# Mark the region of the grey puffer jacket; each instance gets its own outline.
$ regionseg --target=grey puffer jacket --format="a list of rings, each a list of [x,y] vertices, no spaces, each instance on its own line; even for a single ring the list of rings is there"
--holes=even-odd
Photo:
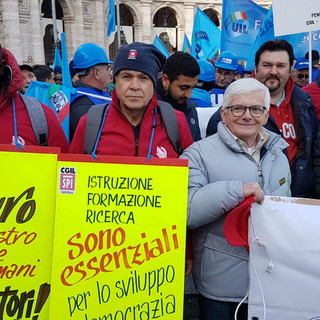
[[[248,254],[245,248],[232,246],[226,240],[223,233],[223,223],[228,212],[237,206],[244,200],[243,189],[243,183],[258,182],[266,195],[290,196],[290,183],[291,179],[289,163],[283,151],[288,145],[280,136],[268,131],[270,136],[260,151],[260,160],[259,164],[248,154],[244,153],[221,121],[218,126],[218,133],[195,143],[185,150],[181,158],[189,159],[189,189],[188,228],[193,229],[194,279],[196,287],[200,294],[208,298],[217,300],[238,302],[245,296],[248,286]]]

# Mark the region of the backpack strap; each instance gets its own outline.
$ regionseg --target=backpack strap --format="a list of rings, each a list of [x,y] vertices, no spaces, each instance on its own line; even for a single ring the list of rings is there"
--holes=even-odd
[[[169,103],[162,101],[159,100],[159,108],[162,119],[169,139],[173,146],[175,151],[180,155],[183,153],[183,148],[181,148],[180,141],[180,137],[178,121],[176,115],[174,111],[174,109]]]
[[[102,124],[103,120],[103,116],[106,109],[109,104],[100,104],[96,105],[93,105],[88,111],[86,121],[85,135],[84,142],[84,153],[87,154],[91,154],[94,148],[96,141],[98,137],[98,133]]]
[[[103,116],[109,104],[100,104],[98,105],[93,105],[89,110],[87,114],[85,133],[84,144],[84,153],[91,154],[94,148],[96,141],[98,137],[98,133],[100,129],[103,122]],[[159,106],[160,114],[162,118],[168,137],[173,146],[175,151],[180,155],[182,154],[183,150],[180,145],[180,138],[178,121],[175,113],[173,108],[170,104],[163,101],[159,101]]]
[[[42,146],[47,146],[48,127],[47,122],[47,121],[44,110],[38,99],[37,99],[33,97],[20,94],[19,94],[26,107],[32,126],[35,135],[39,145]]]

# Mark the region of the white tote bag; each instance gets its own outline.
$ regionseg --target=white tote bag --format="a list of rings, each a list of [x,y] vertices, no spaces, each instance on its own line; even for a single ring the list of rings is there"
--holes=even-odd
[[[248,320],[320,320],[320,201],[309,199],[267,197],[263,205],[253,204],[249,221],[249,245],[250,249],[249,264],[250,279],[249,292],[249,307]]]

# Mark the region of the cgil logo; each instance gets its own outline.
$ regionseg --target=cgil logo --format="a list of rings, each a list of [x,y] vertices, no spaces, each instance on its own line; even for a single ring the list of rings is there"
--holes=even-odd
[[[72,167],[60,167],[60,180],[59,187],[60,193],[65,194],[74,194],[75,192],[75,186],[76,172],[76,168]]]
[[[60,173],[71,173],[75,174],[75,168],[73,167],[61,167],[60,169]]]

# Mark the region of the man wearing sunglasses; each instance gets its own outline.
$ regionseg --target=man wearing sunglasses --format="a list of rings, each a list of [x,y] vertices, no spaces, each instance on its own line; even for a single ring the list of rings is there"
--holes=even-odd
[[[297,59],[293,67],[293,71],[292,74],[295,84],[302,88],[302,87],[306,86],[309,82],[309,62],[308,60],[304,58],[299,58],[301,59]]]
[[[318,120],[310,96],[295,84],[291,75],[294,58],[293,48],[290,43],[284,40],[272,40],[264,43],[258,50],[255,55],[255,67],[254,74],[255,78],[266,86],[269,90],[271,98],[269,116],[265,127],[270,130],[281,135],[289,145],[286,151],[291,167],[292,180],[291,187],[292,196],[296,197],[309,198],[320,197],[320,181],[316,190],[316,177],[314,164],[320,163],[320,161],[314,151],[316,145],[318,150],[320,144],[316,140],[318,128]],[[217,111],[210,119],[207,128],[207,136],[214,134],[217,130],[217,125],[221,118]]]

